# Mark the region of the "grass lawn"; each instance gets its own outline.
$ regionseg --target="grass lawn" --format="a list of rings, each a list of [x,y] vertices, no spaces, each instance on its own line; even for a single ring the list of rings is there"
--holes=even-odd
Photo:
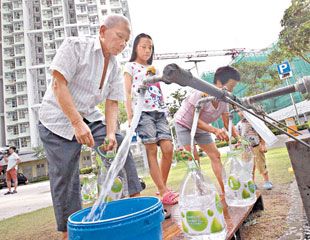
[[[49,207],[40,210],[10,218],[5,220],[0,221],[0,239],[5,240],[29,239],[34,240],[57,239],[61,239],[61,235],[56,230],[56,226],[53,207]],[[294,179],[294,175],[288,173],[288,168],[291,166],[288,154],[286,148],[270,149],[267,154],[267,164],[269,172],[269,177],[273,184],[274,189],[268,193],[276,192],[282,188],[288,189],[290,184]],[[169,189],[178,190],[181,182],[186,172],[186,167],[184,163],[180,162],[170,172],[168,183]],[[213,182],[219,190],[219,186],[211,169],[211,166],[209,158],[205,157],[201,159],[202,169],[209,175]],[[146,183],[147,187],[142,193],[143,196],[155,196],[156,188],[151,179],[150,176],[143,179]],[[256,171],[256,181],[260,189],[262,189],[263,177]],[[222,161],[225,161],[226,156],[222,154]],[[270,198],[275,198],[275,196],[270,196]],[[269,212],[273,215],[273,210]],[[268,210],[265,206],[265,212]],[[267,240],[272,238],[263,238]],[[266,197],[269,197],[266,192]],[[264,197],[264,191],[263,193],[263,199]]]

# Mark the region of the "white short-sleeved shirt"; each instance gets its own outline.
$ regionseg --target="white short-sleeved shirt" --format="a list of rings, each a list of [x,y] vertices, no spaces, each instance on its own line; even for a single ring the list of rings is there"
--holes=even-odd
[[[107,71],[102,89],[99,89],[104,67],[104,58],[99,38],[99,35],[95,38],[89,37],[82,38],[72,37],[65,39],[57,51],[50,67],[52,73],[55,69],[62,74],[68,82],[68,88],[73,100],[75,107],[82,117],[91,122],[100,120],[104,121],[105,119],[98,108],[97,105],[106,99],[118,101],[125,101],[126,97],[122,72],[120,67],[116,60],[115,56],[111,55]],[[54,133],[69,140],[73,139],[74,133],[73,128],[70,121],[60,108],[54,96],[51,83],[48,87],[42,102],[39,114],[39,118],[44,126]]]
[[[246,138],[248,140],[249,140],[252,146],[256,146],[260,144],[260,139],[258,134],[255,130],[247,120],[242,120],[237,124],[236,129],[239,135]]]
[[[144,103],[142,111],[151,112],[149,111],[167,112],[167,107],[164,102],[163,95],[159,82],[156,83],[150,84],[149,84],[146,92],[145,95]],[[133,110],[136,104],[137,104],[138,96],[138,88],[142,83],[144,79],[148,76],[147,71],[148,66],[142,65],[138,63],[134,62],[127,62],[123,71],[129,73],[132,77],[132,84],[131,91],[133,99],[132,104],[132,106]],[[156,75],[158,75],[158,71],[156,68]]]
[[[202,91],[194,90],[191,94],[187,96],[185,100],[183,101],[181,106],[177,112],[174,116],[174,121],[177,123],[190,129],[192,128],[193,119],[194,115],[194,109],[196,104],[201,98],[205,96],[206,95],[201,92]],[[229,107],[227,103],[219,100],[218,107],[214,109],[212,102],[206,102],[201,104],[200,117],[198,118],[209,124],[215,121],[224,113],[229,113]],[[197,127],[197,133],[202,133],[207,131],[201,129]]]
[[[13,166],[17,163],[19,156],[14,152],[7,157],[8,163],[7,171],[13,168]],[[16,168],[17,170],[17,165]]]

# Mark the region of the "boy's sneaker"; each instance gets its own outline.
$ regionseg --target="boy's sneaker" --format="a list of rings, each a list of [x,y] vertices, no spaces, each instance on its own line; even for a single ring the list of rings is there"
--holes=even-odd
[[[14,194],[17,193],[16,189],[15,191],[14,189],[12,193]]]
[[[13,194],[13,193],[8,191],[9,192],[7,192],[3,195],[6,195]]]
[[[272,188],[272,183],[270,182],[264,182],[263,188],[266,190],[271,190]]]

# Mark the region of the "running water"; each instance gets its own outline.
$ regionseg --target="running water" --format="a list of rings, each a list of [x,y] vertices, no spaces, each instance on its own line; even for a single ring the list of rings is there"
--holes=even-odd
[[[229,118],[229,125],[228,129],[229,141],[229,149],[230,151],[234,150],[232,148],[232,113],[230,113]]]
[[[197,128],[198,120],[199,119],[200,107],[195,107],[195,112],[192,125],[191,134],[191,153],[194,157],[194,140]]]
[[[140,90],[137,104],[134,111],[134,116],[130,127],[127,131],[126,135],[121,144],[118,150],[117,154],[108,171],[106,177],[102,186],[104,186],[100,194],[98,199],[93,206],[89,214],[83,218],[82,222],[92,222],[100,220],[105,209],[108,204],[104,204],[107,195],[113,184],[116,177],[118,173],[123,167],[126,161],[127,157],[130,147],[130,143],[132,139],[133,134],[138,124],[141,114],[144,102],[145,90]]]

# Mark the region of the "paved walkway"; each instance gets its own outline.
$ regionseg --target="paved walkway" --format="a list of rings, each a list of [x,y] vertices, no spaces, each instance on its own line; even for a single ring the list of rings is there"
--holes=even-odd
[[[17,187],[17,194],[4,195],[8,190],[8,188],[3,188],[5,189],[0,190],[0,221],[4,219],[12,217],[18,215],[30,212],[43,208],[51,206],[52,204],[49,181],[34,183],[26,185],[21,185]]]

